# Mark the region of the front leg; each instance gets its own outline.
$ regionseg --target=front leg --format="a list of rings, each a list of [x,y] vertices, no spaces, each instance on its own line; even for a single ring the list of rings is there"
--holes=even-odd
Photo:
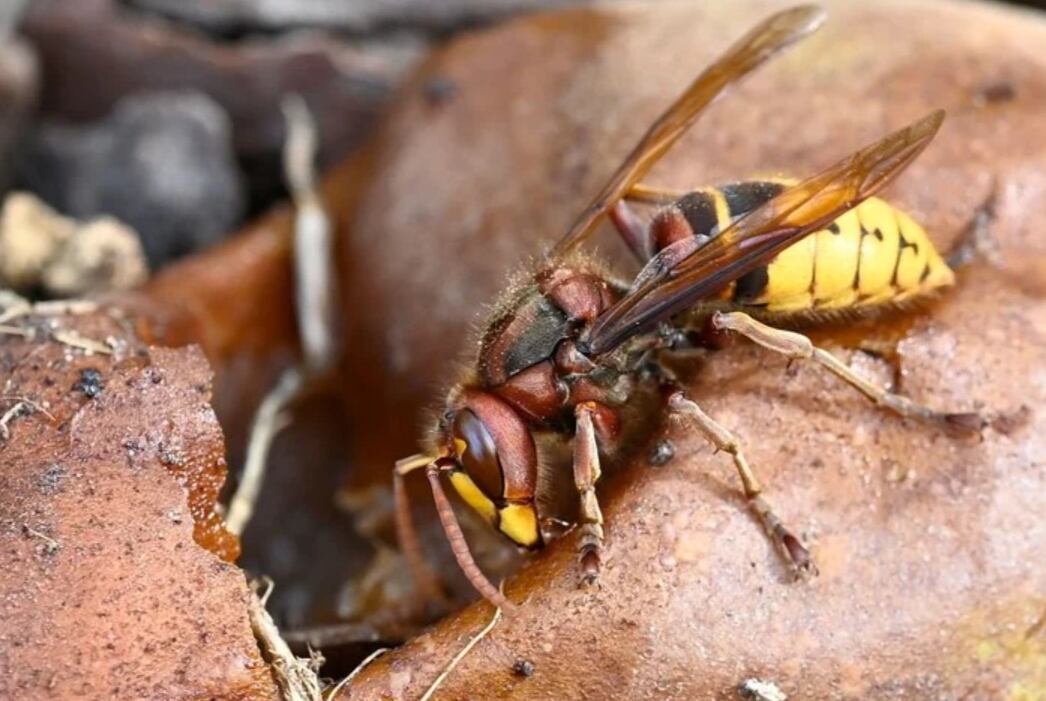
[[[599,418],[605,418],[610,409],[593,402],[586,402],[575,407],[576,431],[574,442],[573,467],[575,485],[580,497],[579,520],[580,537],[579,546],[579,562],[582,584],[591,584],[598,578],[602,560],[602,548],[604,540],[603,518],[595,491],[595,485],[601,475],[600,461],[596,436],[597,431],[596,424]]]

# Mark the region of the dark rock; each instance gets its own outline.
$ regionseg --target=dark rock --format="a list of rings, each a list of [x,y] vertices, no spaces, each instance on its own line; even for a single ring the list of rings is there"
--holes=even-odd
[[[221,107],[202,94],[182,93],[127,97],[104,121],[88,126],[43,125],[37,132],[20,163],[20,175],[25,184],[62,212],[81,218],[110,213],[139,231],[149,260],[154,265],[213,243],[237,225],[244,210],[244,195],[232,149],[229,122]]]
[[[35,53],[27,42],[15,39],[4,39],[0,32],[0,192],[7,188],[10,178],[11,152],[22,136],[37,102],[39,78],[39,72]],[[0,31],[4,26],[4,20],[0,16]]]
[[[44,80],[41,101],[43,115],[74,121],[95,121],[111,111],[118,100],[129,93],[164,90],[200,90],[220,104],[232,119],[235,150],[247,174],[252,211],[283,194],[279,157],[285,131],[279,102],[289,91],[302,95],[318,121],[320,166],[332,164],[360,141],[395,87],[420,55],[424,43],[405,37],[383,41],[379,44],[347,40],[315,32],[297,32],[276,37],[257,37],[234,43],[217,43],[198,33],[128,10],[111,0],[37,0],[27,13],[21,30],[38,48]]]
[[[513,665],[512,669],[514,674],[520,677],[528,678],[534,675],[534,664],[528,660],[522,659],[516,661]]]
[[[173,18],[213,32],[273,31],[289,27],[316,26],[356,32],[369,32],[389,28],[407,28],[433,32],[443,32],[467,26],[490,22],[513,14],[545,8],[584,4],[583,0],[439,0],[356,0],[350,3],[343,0],[281,0],[262,3],[242,0],[125,0],[128,4]]]

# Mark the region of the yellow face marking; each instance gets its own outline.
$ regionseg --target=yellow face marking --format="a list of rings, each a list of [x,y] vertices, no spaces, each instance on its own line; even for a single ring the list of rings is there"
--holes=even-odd
[[[831,226],[838,230],[838,234],[826,228],[809,236],[816,239],[816,257],[813,290],[814,299],[820,306],[829,307],[844,306],[855,298],[854,283],[856,277],[858,264],[857,255],[861,236],[859,219],[854,211],[850,210],[835,220]]]
[[[529,505],[510,504],[500,510],[500,530],[515,542],[526,547],[532,547],[538,542],[539,536],[536,513],[533,507]]]
[[[460,470],[450,471],[450,480],[452,485],[464,501],[491,524],[495,524],[497,520],[497,510],[493,502],[480,490],[466,473]]]
[[[872,303],[882,297],[889,298],[892,294],[893,274],[899,240],[897,221],[894,208],[879,198],[869,198],[856,209],[861,224],[867,233],[861,241],[858,291],[863,303]]]

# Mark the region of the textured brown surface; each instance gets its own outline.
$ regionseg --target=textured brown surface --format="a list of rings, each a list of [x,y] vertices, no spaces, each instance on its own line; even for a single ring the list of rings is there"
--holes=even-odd
[[[481,23],[488,23],[511,14],[570,4],[576,0],[441,0],[437,3],[426,0],[383,0],[379,2],[341,2],[337,0],[300,0],[260,3],[238,0],[131,0],[133,5],[163,14],[210,31],[271,31],[293,26],[320,27],[347,32],[387,31],[391,28],[431,32],[447,32]]]
[[[529,601],[472,651],[435,698],[626,699],[734,698],[736,685],[748,677],[772,678],[793,698],[1037,699],[1046,693],[1046,641],[1039,623],[1046,607],[1046,534],[1040,501],[1046,485],[1043,430],[1046,239],[1038,224],[1046,218],[1046,147],[1040,118],[1046,97],[1043,18],[993,6],[922,1],[885,3],[830,2],[830,21],[817,36],[761,72],[713,109],[652,174],[650,181],[680,187],[777,172],[803,174],[938,106],[950,115],[936,143],[887,194],[925,223],[937,245],[947,250],[997,182],[996,266],[980,260],[961,273],[959,287],[927,311],[897,323],[900,390],[939,406],[1007,414],[1027,405],[1026,422],[987,431],[980,442],[887,416],[815,368],[794,366],[742,343],[707,360],[691,385],[709,412],[740,434],[782,513],[810,542],[822,574],[810,584],[792,584],[752,518],[743,510],[729,462],[680,425],[672,428],[679,458],[661,470],[639,462],[608,480],[602,493],[608,522],[607,566],[597,591],[576,590],[572,537],[556,543],[507,585],[510,597]],[[406,95],[383,132],[374,184],[367,193],[346,251],[350,394],[359,471],[380,478],[382,466],[417,449],[419,407],[433,401],[464,347],[468,329],[514,268],[557,236],[659,110],[717,51],[779,3],[750,1],[726,4],[671,4],[571,12],[519,21],[458,40],[426,70],[458,85],[452,98],[435,104],[419,89]],[[415,699],[491,613],[479,603],[366,668],[343,697]],[[889,363],[840,346],[853,336],[824,334],[821,339],[861,371],[886,383],[893,375]],[[535,666],[532,678],[513,675],[513,663],[526,659]],[[621,250],[604,235],[602,248],[615,256]]]
[[[221,432],[210,406],[210,373],[199,350],[147,348],[135,339],[125,322],[103,313],[88,316],[21,320],[21,326],[72,329],[91,339],[116,339],[116,355],[92,355],[52,340],[24,340],[10,335],[0,336],[0,374],[5,412],[21,397],[44,409],[10,422],[10,436],[0,447],[0,699],[273,699],[275,688],[252,635],[246,614],[247,588],[243,573],[200,545],[226,552],[236,544],[217,522],[211,508],[225,473]]]

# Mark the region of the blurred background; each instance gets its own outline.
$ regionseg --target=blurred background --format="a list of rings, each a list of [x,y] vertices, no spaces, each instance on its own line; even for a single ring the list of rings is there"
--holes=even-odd
[[[231,236],[287,196],[280,160],[287,133],[280,101],[291,92],[301,95],[317,122],[320,172],[354,156],[380,124],[380,117],[431,50],[460,33],[527,12],[587,3],[567,0],[0,0],[0,285],[39,299],[99,292],[94,283],[125,289],[140,284],[150,273]],[[264,532],[246,531],[242,564],[251,574],[268,574],[279,583],[269,608],[299,651],[319,641],[328,655],[337,655],[339,641],[346,643],[346,659],[330,673],[347,671],[378,642],[398,642],[410,634],[387,621],[330,629],[332,622],[367,618],[368,581],[345,582],[344,572],[366,567],[364,577],[396,582],[388,573],[401,565],[387,551],[361,548],[353,530],[375,513],[387,513],[388,492],[345,491],[337,503],[329,497],[343,484],[345,461],[338,401],[320,399],[298,409],[298,426],[334,425],[322,441],[287,438],[274,448],[273,464],[290,467],[274,472],[259,505],[259,524],[279,524]],[[449,79],[430,78],[418,88],[433,105],[452,98],[457,88]],[[244,430],[222,420],[228,436],[230,465],[241,464]],[[308,481],[290,468],[305,461],[315,470]],[[93,264],[84,251],[105,251]],[[53,255],[54,247],[68,247],[69,255]],[[318,506],[309,512],[294,506],[306,503]],[[352,551],[362,558],[356,563],[344,558]],[[77,249],[71,241],[96,242]],[[1041,8],[1045,2],[1017,3]]]
[[[582,4],[574,0],[268,0],[4,0],[0,5],[0,194],[16,189],[31,192],[60,213],[80,220],[109,214],[139,234],[151,269],[229,236],[245,221],[285,196],[278,162],[285,129],[278,102],[288,91],[301,94],[319,122],[321,168],[335,164],[360,145],[399,86],[432,47],[459,32],[543,8]],[[451,83],[426,86],[435,101],[454,92]]]
[[[110,214],[139,233],[152,269],[232,234],[240,224],[285,195],[278,159],[285,135],[279,100],[290,91],[301,94],[319,122],[321,167],[332,165],[360,144],[397,88],[430,47],[463,29],[494,22],[514,13],[563,4],[565,0],[392,0],[372,2],[329,0],[3,0],[0,13],[0,193],[13,188],[29,191],[63,214],[80,219]],[[433,85],[434,96],[454,90],[452,85]]]

